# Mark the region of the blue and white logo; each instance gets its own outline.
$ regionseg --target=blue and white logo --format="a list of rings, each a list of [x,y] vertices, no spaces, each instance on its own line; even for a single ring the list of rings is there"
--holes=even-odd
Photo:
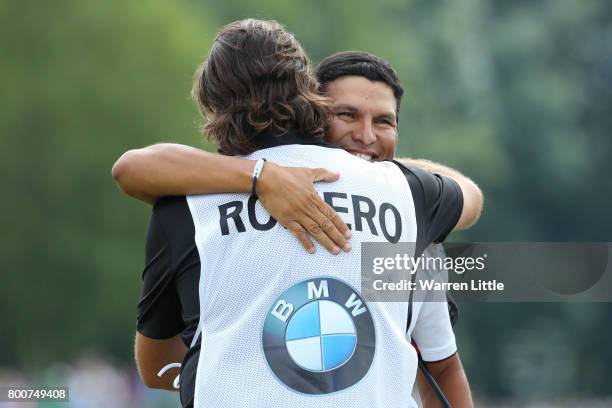
[[[275,300],[267,315],[262,336],[263,348],[267,361],[275,375],[285,384],[296,391],[308,394],[326,394],[342,390],[355,384],[365,376],[374,358],[375,346],[375,334],[373,321],[366,304],[357,292],[344,282],[331,278],[321,278],[301,282],[288,289]]]

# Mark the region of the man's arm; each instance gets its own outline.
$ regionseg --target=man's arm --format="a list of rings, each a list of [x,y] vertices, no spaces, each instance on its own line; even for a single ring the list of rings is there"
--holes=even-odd
[[[457,353],[442,361],[436,362],[424,363],[438,384],[453,408],[473,408],[473,403],[468,382],[459,357]],[[424,408],[433,408],[442,407],[438,397],[421,372],[417,372],[417,382],[422,403]]]
[[[467,229],[474,225],[479,220],[483,205],[483,196],[481,191],[473,181],[456,170],[440,164],[424,159],[418,159],[402,158],[396,160],[406,166],[413,166],[429,172],[439,174],[453,179],[460,186],[463,196],[463,209],[460,217],[454,229]]]
[[[135,342],[135,358],[140,375],[145,385],[154,388],[173,389],[173,380],[181,372],[175,368],[170,369],[160,377],[157,376],[161,369],[171,363],[182,363],[187,349],[181,336],[189,328],[186,321],[199,316],[199,304],[197,296],[200,267],[200,261],[194,239],[195,230],[186,199],[182,197],[165,197],[157,202],[153,209],[146,236],[144,269],[142,275],[143,282],[141,295],[137,308],[137,332]],[[179,293],[179,277],[191,286],[188,292]]]
[[[256,162],[251,160],[244,160],[233,157],[219,155],[184,145],[164,143],[127,151],[113,164],[112,175],[122,190],[127,194],[142,201],[152,204],[161,196],[184,195],[210,193],[241,192],[245,193],[250,191],[252,186],[252,173]]]
[[[256,161],[215,154],[191,147],[177,144],[158,144],[147,147],[128,151],[119,158],[112,168],[113,177],[125,193],[137,199],[152,204],[161,196],[238,192],[247,193],[252,190],[252,174]],[[316,169],[298,168],[285,168],[267,161],[257,182],[258,196],[263,205],[278,222],[292,232],[309,252],[313,253],[315,248],[310,239],[309,234],[328,250],[333,253],[339,253],[341,248],[346,251],[350,251],[351,247],[348,241],[352,233],[335,211],[319,197],[312,184],[319,181],[332,182],[338,179],[339,175],[320,168]]]
[[[182,363],[185,355],[188,349],[183,342],[180,334],[168,339],[153,339],[145,336],[137,332],[135,342],[135,357],[139,373],[146,387],[176,391],[173,385],[175,379],[180,373],[180,367],[169,369],[160,376],[158,374],[162,368],[171,363]]]

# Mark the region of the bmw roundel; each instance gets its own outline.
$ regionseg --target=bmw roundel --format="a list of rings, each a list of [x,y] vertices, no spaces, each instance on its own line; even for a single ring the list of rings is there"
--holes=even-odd
[[[267,361],[271,369],[278,379],[292,389],[305,394],[327,394],[345,389],[359,382],[369,370],[375,354],[375,332],[372,317],[366,304],[357,291],[347,284],[339,280],[327,277],[308,280],[297,283],[278,296],[267,313],[262,335],[263,349]]]

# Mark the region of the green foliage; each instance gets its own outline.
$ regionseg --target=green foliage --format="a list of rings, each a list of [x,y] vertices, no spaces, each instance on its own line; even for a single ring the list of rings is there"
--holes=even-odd
[[[2,5],[2,32],[0,49],[5,50],[1,71],[3,103],[0,119],[3,147],[2,151],[4,200],[2,222],[6,234],[2,244],[3,284],[0,288],[3,310],[2,332],[12,334],[0,336],[0,361],[40,364],[82,350],[83,344],[129,358],[139,284],[147,210],[119,194],[110,177],[110,167],[122,151],[166,139],[197,144],[199,137],[195,128],[196,111],[189,100],[191,77],[212,39],[212,32],[185,9],[159,1],[143,6],[121,1],[97,3],[66,1],[30,4],[12,2]]]
[[[363,49],[384,57],[396,67],[406,91],[402,105],[398,156],[424,157],[456,167],[479,182],[486,196],[486,210],[476,228],[453,238],[483,241],[549,241],[610,240],[612,187],[605,177],[611,173],[612,81],[611,3],[603,0],[584,2],[565,0],[513,1],[459,0],[445,3],[419,0],[285,2],[280,0],[215,2],[209,1],[84,2],[60,0],[52,2],[0,2],[0,97],[0,123],[3,205],[0,220],[2,227],[0,305],[0,365],[35,367],[93,350],[130,361],[148,207],[121,196],[109,176],[112,163],[124,150],[166,140],[202,146],[196,127],[198,115],[189,98],[192,74],[209,48],[215,31],[231,20],[248,17],[275,18],[296,34],[314,61],[339,50]],[[609,394],[606,370],[612,358],[609,348],[612,332],[604,323],[611,311],[607,305],[466,305],[458,331],[460,350],[474,388],[480,395],[541,397]],[[527,380],[529,373],[548,380],[546,385]]]

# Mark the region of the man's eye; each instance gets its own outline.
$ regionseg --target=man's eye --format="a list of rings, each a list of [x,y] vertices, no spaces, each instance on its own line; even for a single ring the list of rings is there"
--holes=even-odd
[[[353,118],[354,116],[355,115],[351,112],[345,111],[341,111],[343,112],[338,112],[337,111],[336,116],[348,118]]]
[[[388,126],[394,126],[394,123],[390,120],[386,119],[382,119],[378,121],[378,124],[380,124]]]

